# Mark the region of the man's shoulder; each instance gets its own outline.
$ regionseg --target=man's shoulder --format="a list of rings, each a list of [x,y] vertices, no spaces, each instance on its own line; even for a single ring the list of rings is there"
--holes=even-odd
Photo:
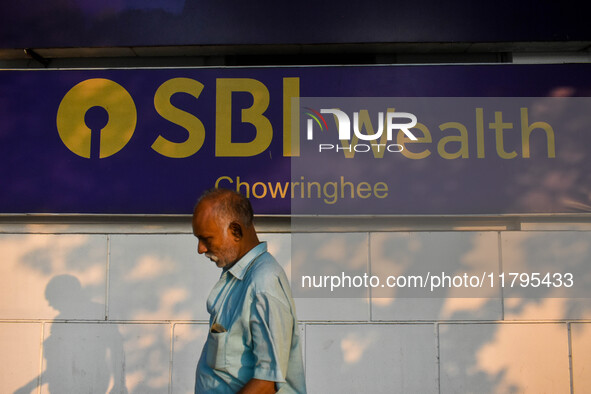
[[[284,286],[287,282],[287,278],[284,270],[272,255],[268,252],[263,252],[253,263],[245,279],[258,291],[263,291],[275,288],[278,285]]]
[[[266,251],[259,256],[253,263],[253,265],[251,268],[252,277],[258,279],[259,277],[272,276],[281,276],[286,275],[282,267],[277,261],[270,253]]]

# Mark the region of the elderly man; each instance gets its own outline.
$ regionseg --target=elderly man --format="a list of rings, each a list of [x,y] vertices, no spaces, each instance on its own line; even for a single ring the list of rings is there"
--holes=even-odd
[[[210,316],[210,330],[197,367],[195,392],[200,393],[306,393],[301,347],[294,306],[289,283],[282,268],[267,251],[266,243],[259,242],[253,223],[253,212],[249,201],[238,193],[223,189],[210,189],[200,197],[193,214],[193,231],[198,240],[198,253],[203,254],[223,270],[220,278],[208,297],[207,306]]]

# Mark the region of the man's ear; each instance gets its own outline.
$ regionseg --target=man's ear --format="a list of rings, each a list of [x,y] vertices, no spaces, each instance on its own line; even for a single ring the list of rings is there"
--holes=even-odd
[[[233,237],[237,240],[241,239],[243,237],[243,233],[241,225],[237,222],[231,222],[229,226],[231,232]]]

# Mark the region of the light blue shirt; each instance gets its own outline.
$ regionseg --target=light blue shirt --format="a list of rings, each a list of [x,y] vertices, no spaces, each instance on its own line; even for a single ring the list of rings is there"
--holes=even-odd
[[[210,315],[210,330],[197,367],[195,392],[199,394],[206,393],[224,394],[237,392],[252,378],[277,382],[276,387],[279,393],[306,393],[301,346],[294,305],[288,280],[283,269],[267,251],[267,246],[264,241],[252,249],[229,269],[224,271],[208,297],[207,308]],[[223,332],[211,332],[215,322],[218,330]]]

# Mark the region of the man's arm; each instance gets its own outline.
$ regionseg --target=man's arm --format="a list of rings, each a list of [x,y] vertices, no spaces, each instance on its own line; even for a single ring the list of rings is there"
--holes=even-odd
[[[237,394],[271,394],[275,393],[275,382],[271,381],[263,380],[252,378]]]

